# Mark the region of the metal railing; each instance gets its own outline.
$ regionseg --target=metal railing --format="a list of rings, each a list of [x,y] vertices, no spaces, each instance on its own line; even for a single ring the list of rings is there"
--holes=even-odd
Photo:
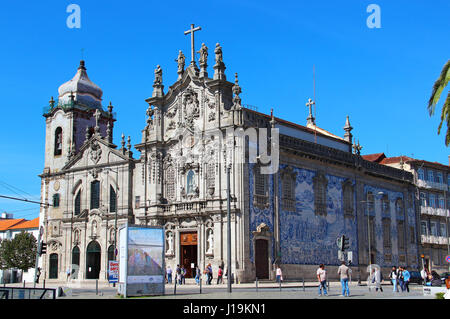
[[[50,288],[36,288],[14,287],[0,287],[0,299],[56,299],[56,289]]]

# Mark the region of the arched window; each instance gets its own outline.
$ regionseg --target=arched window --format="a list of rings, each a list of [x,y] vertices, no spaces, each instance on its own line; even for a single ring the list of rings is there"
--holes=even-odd
[[[63,138],[62,133],[62,129],[63,128],[59,127],[55,130],[55,137],[54,150],[54,154],[55,156],[63,154],[62,153],[62,140]]]
[[[313,178],[314,203],[315,210],[315,214],[318,215],[322,215],[326,216],[327,214],[327,189],[328,181],[324,173],[322,172],[318,172]]]
[[[72,251],[72,265],[76,265],[79,266],[80,264],[80,250],[78,246],[75,246]]]
[[[54,194],[53,195],[53,207],[55,207],[56,208],[60,206],[60,194],[58,193]]]
[[[116,193],[113,187],[111,185],[110,187],[110,212],[116,212],[117,207],[116,207],[117,202],[117,198]]]
[[[49,279],[57,279],[58,277],[58,254],[54,253],[51,253],[49,257]]]
[[[75,198],[74,205],[74,215],[77,216],[81,213],[81,189],[77,194]]]
[[[90,208],[92,209],[99,208],[100,204],[100,182],[96,180],[92,182],[91,183],[91,195]]]
[[[397,216],[402,216],[403,214],[403,200],[401,198],[397,198],[395,205],[396,211]]]

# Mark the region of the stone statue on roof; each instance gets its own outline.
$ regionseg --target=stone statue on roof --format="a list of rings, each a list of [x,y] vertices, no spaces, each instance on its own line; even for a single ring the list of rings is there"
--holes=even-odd
[[[182,51],[180,49],[178,57],[175,61],[178,63],[178,71],[177,71],[179,74],[184,72],[185,62],[185,57]]]
[[[205,44],[206,43],[202,43],[202,45],[199,51],[196,52],[200,54],[199,63],[202,66],[207,64],[208,53],[208,49]]]
[[[215,56],[216,64],[221,64],[223,63],[222,50],[222,49],[219,43],[217,43],[215,49]]]
[[[157,67],[154,72],[155,73],[155,77],[154,84],[162,84],[162,70],[160,66],[161,65],[157,65]]]

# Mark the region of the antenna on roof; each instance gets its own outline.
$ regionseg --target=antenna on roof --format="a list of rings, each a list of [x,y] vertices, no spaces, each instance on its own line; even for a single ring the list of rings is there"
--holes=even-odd
[[[316,104],[315,87],[315,66],[313,63],[313,98],[315,103],[314,104],[314,118],[317,119],[316,114]],[[315,143],[317,143],[317,138],[316,129],[317,125],[316,122],[314,127],[315,139]]]

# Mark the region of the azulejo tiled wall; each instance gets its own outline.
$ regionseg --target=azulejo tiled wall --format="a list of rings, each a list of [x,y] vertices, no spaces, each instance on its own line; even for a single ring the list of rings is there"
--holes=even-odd
[[[366,221],[357,221],[357,200],[356,187],[353,188],[353,215],[344,215],[343,184],[349,178],[326,174],[327,184],[327,215],[315,215],[314,200],[313,179],[317,172],[306,168],[291,167],[296,174],[295,187],[295,211],[282,210],[281,199],[279,204],[280,210],[280,251],[282,264],[317,265],[321,263],[328,265],[339,265],[337,240],[342,234],[351,239],[349,242],[353,265],[358,265],[358,244],[357,223]],[[404,198],[402,192],[394,191],[381,186],[377,187],[364,185],[364,198],[369,190],[375,195],[375,225],[377,258],[376,262],[380,265],[386,267],[399,264],[399,257],[398,242],[397,221],[404,220],[409,235],[409,227],[415,227],[414,200],[410,206]],[[250,197],[250,260],[254,262],[254,255],[252,242],[253,238],[252,233],[261,222],[268,225],[272,234],[274,230],[273,175],[268,175],[269,197],[269,206],[264,209],[253,206],[254,179],[253,165],[249,169]],[[391,218],[391,247],[387,248],[383,246],[383,229],[382,222],[383,218]],[[380,192],[387,194],[390,202],[390,210],[388,214],[382,212],[381,201],[381,195],[376,195]],[[403,199],[406,210],[406,217],[395,212],[395,202],[398,198]],[[411,257],[417,255],[416,245],[412,244],[408,234],[406,242],[407,255]],[[276,255],[274,241],[272,241],[272,263]],[[282,199],[281,177],[279,177],[279,194],[278,198]],[[385,254],[391,255],[391,260],[385,261]],[[408,260],[408,265],[413,267],[418,266]],[[280,165],[280,171],[284,169],[287,165]],[[351,184],[355,187],[355,181],[350,179]]]

